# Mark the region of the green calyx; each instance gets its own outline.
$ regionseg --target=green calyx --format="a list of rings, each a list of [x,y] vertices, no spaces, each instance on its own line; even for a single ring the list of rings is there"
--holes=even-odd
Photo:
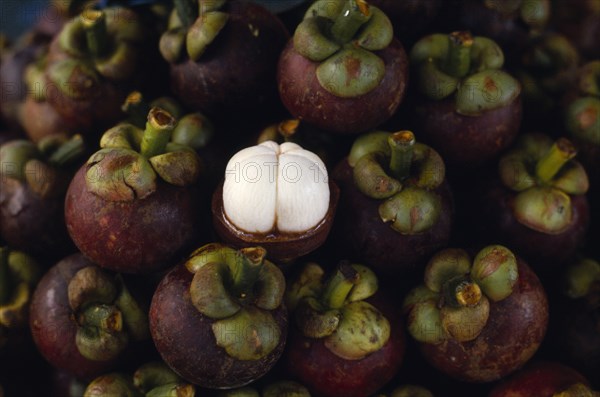
[[[566,127],[573,137],[584,144],[600,145],[600,61],[593,61],[584,65],[580,70],[578,78],[579,98],[569,105],[566,112]]]
[[[0,176],[18,180],[27,184],[31,190],[43,198],[56,197],[64,192],[69,182],[68,177],[64,174],[63,169],[82,157],[85,149],[81,135],[75,135],[70,138],[60,135],[52,135],[43,139],[36,145],[26,140],[18,140],[10,141],[0,147]]]
[[[308,263],[287,293],[287,301],[295,302],[294,313],[296,325],[305,336],[323,340],[325,347],[338,356],[350,360],[359,360],[380,349],[387,343],[390,335],[390,325],[387,319],[372,305],[364,300],[376,294],[378,287],[378,282],[374,273],[365,266],[341,262],[328,280],[324,281],[324,272],[317,264]]]
[[[423,387],[415,385],[405,385],[395,389],[391,392],[390,397],[433,397],[434,395],[427,389]]]
[[[68,300],[78,326],[75,343],[80,354],[89,360],[98,361],[107,361],[116,358],[126,347],[130,340],[143,340],[149,338],[148,320],[146,314],[139,304],[133,299],[120,276],[112,276],[95,266],[89,266],[79,270],[68,283]]]
[[[588,258],[584,258],[568,266],[566,270],[564,291],[567,296],[572,299],[579,299],[587,296],[593,291],[595,286],[600,287],[600,263],[594,260]]]
[[[112,396],[135,397],[193,397],[195,394],[195,388],[193,385],[186,383],[165,364],[161,362],[150,362],[137,369],[132,378],[131,376],[119,373],[112,373],[101,376],[93,380],[87,387],[84,393],[83,397],[101,397]]]
[[[278,267],[266,259],[266,250],[260,247],[245,248],[238,251],[223,245],[214,243],[203,246],[193,253],[186,263],[187,269],[194,274],[190,287],[190,299],[195,308],[205,316],[213,319],[212,330],[218,344],[231,356],[241,360],[257,360],[266,356],[276,348],[282,337],[281,332],[271,312],[281,306],[285,289],[285,279]]]
[[[190,0],[175,0],[175,8],[169,24],[169,29],[161,36],[159,47],[161,53],[166,60],[174,64],[186,56],[193,61],[199,61],[206,50],[226,25],[230,15],[223,10],[226,4],[227,0],[200,0],[199,2]]]
[[[354,181],[359,191],[371,198],[384,200],[379,208],[380,218],[398,232],[404,234],[416,234],[425,232],[435,225],[441,214],[441,199],[433,190],[443,183],[445,176],[445,166],[439,154],[431,148],[415,141],[414,133],[407,131],[401,131],[394,133],[376,131],[359,137],[355,142],[348,157],[348,162],[353,168]]]
[[[500,160],[499,167],[500,178],[506,187],[518,193],[515,198],[513,209],[515,216],[520,223],[534,230],[550,234],[556,234],[561,233],[569,227],[572,221],[572,214],[571,195],[581,195],[586,193],[589,187],[589,182],[586,171],[581,164],[573,159],[576,154],[576,150],[572,143],[565,138],[561,138],[554,143],[549,137],[539,134],[527,134],[522,136],[513,150],[508,153]]]
[[[68,22],[59,34],[58,39],[60,48],[71,57],[70,62],[81,68],[87,67],[89,78],[94,77],[97,81],[99,75],[114,81],[120,81],[130,78],[135,70],[137,55],[139,51],[135,48],[145,39],[145,29],[138,15],[127,8],[117,7],[112,7],[101,10],[86,9],[77,17]],[[61,76],[55,76],[51,80],[56,83],[65,83],[68,75],[64,70],[67,66],[62,66]],[[70,81],[74,86],[79,81]],[[58,63],[63,64],[64,60]]]
[[[426,266],[423,285],[415,288],[406,297],[403,304],[403,310],[408,316],[408,330],[416,340],[424,343],[437,344],[449,339],[464,342],[474,340],[481,332],[487,323],[490,310],[490,302],[499,302],[510,296],[518,280],[518,268],[516,258],[512,252],[503,246],[495,245],[483,248],[472,261],[467,253],[461,249],[446,249],[436,254]]]
[[[178,123],[169,113],[159,108],[152,108],[148,114],[145,131],[129,123],[122,123],[105,132],[100,141],[101,149],[90,157],[86,164],[86,184],[90,191],[109,201],[131,201],[137,198],[142,199],[153,193],[157,187],[157,177],[172,185],[185,187],[194,184],[199,178],[202,167],[201,160],[191,147],[173,142],[172,133]]]
[[[576,383],[561,391],[560,392],[554,393],[552,397],[598,397],[600,394],[600,392],[593,391],[591,388],[581,383]]]
[[[506,0],[502,1],[488,0],[484,0],[485,7],[498,12],[506,17],[510,17],[512,15],[518,16],[521,20],[535,32],[536,32],[544,28],[550,17],[550,12],[551,6],[549,0]]]
[[[269,384],[263,388],[262,393],[262,397],[278,397],[282,396],[289,397],[310,397],[311,395],[306,387],[296,382],[292,381],[280,381]]]
[[[500,108],[508,105],[519,96],[521,89],[519,82],[501,69],[504,63],[504,55],[499,46],[493,41],[484,37],[472,36],[467,32],[454,32],[448,35],[435,34],[424,37],[415,44],[410,53],[410,60],[417,73],[417,86],[422,95],[433,100],[441,100],[454,95],[456,111],[461,114],[469,116],[476,116],[484,112]]]
[[[295,50],[303,56],[319,64],[316,73],[320,85],[333,95],[344,98],[351,98],[366,94],[377,87],[385,74],[385,63],[373,52],[387,48],[393,39],[393,28],[389,19],[379,8],[369,5],[365,0],[348,0],[333,2],[326,0],[318,0],[310,6],[294,34],[293,41]]]
[[[29,305],[31,296],[36,285],[41,276],[42,271],[38,263],[32,258],[23,252],[17,251],[13,251],[6,247],[0,247],[0,346],[2,346],[2,336],[3,330],[23,328],[27,326]]]

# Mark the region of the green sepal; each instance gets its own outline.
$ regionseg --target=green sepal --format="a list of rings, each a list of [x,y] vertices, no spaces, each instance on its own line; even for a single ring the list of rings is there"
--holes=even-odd
[[[200,158],[193,150],[178,150],[180,151],[168,152],[154,156],[148,159],[154,170],[164,181],[176,186],[188,186],[194,184],[198,179],[201,173],[202,165]]]
[[[316,70],[317,79],[322,87],[333,95],[343,98],[354,98],[365,94],[373,90],[379,85],[385,74],[385,64],[381,58],[369,51],[358,48],[346,48],[341,50],[320,64]]]
[[[101,84],[100,79],[96,71],[86,63],[78,60],[70,59],[66,59],[54,62],[49,65],[47,72],[50,82],[55,87],[64,95],[76,101],[84,100],[97,97],[101,93],[100,86]]]
[[[25,173],[25,166],[28,161],[32,159],[39,159],[41,156],[36,146],[32,142],[25,140],[15,140],[6,143],[0,146],[0,158],[1,162],[0,173],[1,177],[16,179],[20,181],[24,181],[26,176]]]
[[[171,63],[175,63],[183,58],[184,50],[186,47],[186,41],[187,31],[182,27],[178,27],[169,30],[162,35],[159,41],[159,50],[164,59]]]
[[[314,298],[318,296],[319,292],[323,287],[323,278],[325,273],[322,267],[315,263],[311,262],[305,264],[298,277],[296,277],[293,283],[286,289],[285,298],[286,307],[292,312],[296,310],[297,305],[305,298],[311,297]]]
[[[593,285],[598,282],[600,282],[600,265],[597,261],[590,259],[584,259],[567,267],[565,278],[565,286],[564,291],[567,296],[572,299],[578,299],[587,296],[592,290]]]
[[[566,112],[566,127],[572,135],[583,142],[598,146],[600,145],[600,98],[590,97],[584,97],[576,100],[569,106]]]
[[[518,193],[514,200],[514,213],[517,220],[522,224],[532,229],[543,233],[552,234],[559,234],[565,231],[571,224],[573,218],[571,200],[567,194],[557,189],[549,187],[534,187]]]
[[[279,343],[281,338],[281,332],[279,327],[272,315],[268,312],[248,306],[240,310],[233,316],[215,321],[212,325],[212,330],[216,340],[217,345],[224,349],[228,355],[242,361],[259,360],[265,357],[273,351]]]
[[[440,317],[442,326],[448,336],[453,339],[459,342],[466,342],[471,341],[478,337],[487,323],[489,317],[490,305],[488,299],[483,295],[480,301],[477,305],[472,307],[466,306],[456,308],[448,305],[443,306],[440,310]]]
[[[440,100],[448,97],[456,91],[460,83],[460,80],[441,71],[432,59],[428,59],[420,65],[417,75],[417,83],[419,91],[428,98],[434,100]]]
[[[135,199],[142,199],[153,193],[156,189],[156,173],[147,160],[138,153],[130,149],[118,148],[107,148],[100,150],[91,156],[86,165],[86,180],[87,188],[93,193],[109,201],[131,201]]]
[[[358,190],[369,197],[376,199],[386,199],[393,196],[402,189],[402,183],[395,179],[389,176],[383,168],[381,164],[385,159],[381,152],[374,152],[363,156],[357,162],[353,169],[353,179]]]
[[[159,361],[153,361],[143,365],[136,370],[133,376],[133,385],[142,392],[147,393],[153,389],[162,385],[177,383],[181,382],[183,380],[163,362]]]
[[[226,287],[231,281],[228,266],[223,262],[210,262],[205,264],[195,272],[190,288],[190,299],[195,308],[201,313],[208,317],[215,319],[222,319],[230,317],[241,311],[242,307],[235,297],[231,296]]]
[[[441,198],[436,194],[423,189],[407,187],[382,203],[379,207],[379,215],[383,222],[391,222],[390,226],[399,233],[409,235],[422,233],[428,230],[436,224],[441,214]]]
[[[374,272],[366,266],[358,264],[353,264],[350,266],[358,272],[358,281],[354,285],[346,298],[347,302],[354,302],[364,300],[374,295],[378,290],[379,285],[378,283],[378,279]]]
[[[100,148],[117,148],[130,149],[135,151],[139,151],[144,131],[141,129],[129,123],[121,123],[106,131],[102,136],[100,142]]]
[[[121,275],[120,274],[116,276],[116,280],[119,286],[119,292],[113,303],[120,311],[122,313],[123,321],[127,331],[134,341],[140,341],[149,339],[150,335],[148,314],[139,304],[130,293]]]
[[[358,45],[366,50],[373,51],[382,50],[390,45],[394,37],[392,23],[385,13],[378,8],[371,6],[370,8],[371,15],[370,19],[362,26],[355,40]]]
[[[341,310],[341,319],[334,333],[324,339],[324,345],[335,354],[340,357],[349,360],[358,360],[363,358],[370,354],[379,350],[386,344],[389,339],[391,331],[391,327],[388,320],[382,315],[380,311],[370,304],[363,301],[357,301],[346,304]]]
[[[511,295],[518,280],[519,275],[518,270],[517,260],[515,256],[510,250],[505,247],[497,245],[484,247],[475,257],[471,271],[471,279],[479,285],[484,294],[494,302],[501,301]]]
[[[425,286],[430,290],[437,293],[441,292],[446,281],[458,276],[463,276],[469,274],[471,267],[471,259],[466,251],[459,249],[448,248],[439,252],[432,257],[425,268],[424,277]]]
[[[498,70],[489,70],[474,74],[464,79],[461,83],[457,91],[456,100],[456,111],[460,114],[470,116],[476,116],[482,113],[504,107],[508,105],[518,97],[521,91],[520,84],[517,80],[505,72]]]
[[[441,343],[449,337],[442,325],[441,314],[436,302],[432,300],[427,300],[422,302],[418,302],[414,304],[408,314],[407,324],[409,332],[414,339],[420,342],[431,344],[437,344]]]
[[[304,336],[312,338],[322,338],[333,334],[338,327],[341,319],[341,311],[338,309],[324,309],[317,299],[309,297],[300,301],[295,309],[294,316],[297,326]]]
[[[293,37],[294,49],[301,55],[314,62],[319,62],[323,61],[331,56],[341,49],[341,45],[332,39],[321,33],[330,28],[332,23],[329,19],[317,16],[312,18],[304,19],[297,27]]]
[[[215,39],[227,23],[229,16],[227,13],[216,11],[210,11],[200,15],[189,29],[186,36],[186,49],[190,60],[198,61],[206,49]]]
[[[172,133],[171,142],[181,144],[195,149],[199,149],[208,145],[214,135],[215,131],[214,127],[211,121],[206,118],[203,114],[198,112],[194,113],[188,114],[180,118],[175,128]]]
[[[117,373],[112,373],[103,375],[96,378],[87,386],[82,397],[141,397],[143,396],[134,386],[131,381],[130,377]]]
[[[389,132],[383,131],[374,131],[369,133],[361,135],[354,141],[348,156],[348,162],[351,167],[355,167],[356,163],[364,156],[371,153],[381,153],[387,159],[390,155],[390,147],[388,143]]]

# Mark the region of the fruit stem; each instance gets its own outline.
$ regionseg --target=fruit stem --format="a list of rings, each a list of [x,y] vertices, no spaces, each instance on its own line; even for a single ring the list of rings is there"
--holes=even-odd
[[[264,263],[264,259],[266,255],[266,250],[260,247],[241,248],[242,260],[236,262],[236,270],[233,276],[233,289],[236,296],[243,301],[248,299],[252,299],[252,293],[254,286],[258,279],[259,275]]]
[[[138,91],[133,91],[128,95],[123,104],[121,110],[129,116],[130,123],[136,126],[144,127],[148,114],[151,109],[148,103],[144,99],[142,94]]]
[[[83,327],[92,327],[111,333],[120,332],[123,328],[123,319],[121,311],[114,306],[102,304],[95,304],[85,309],[79,316],[78,323]]]
[[[364,0],[347,0],[345,5],[338,17],[335,20],[331,28],[331,35],[339,44],[345,44],[351,41],[351,40],[359,29],[371,16],[368,3]]]
[[[146,126],[141,143],[141,153],[144,157],[149,158],[164,153],[167,144],[171,138],[171,134],[176,124],[176,120],[169,113],[162,109],[155,107],[150,110],[147,119]]]
[[[81,13],[81,20],[85,29],[86,33],[87,46],[93,58],[103,58],[107,53],[109,46],[109,36],[107,30],[105,13],[99,10],[87,9]]]
[[[174,0],[174,3],[177,14],[184,28],[185,29],[189,28],[195,21],[198,16],[197,3],[196,1],[188,0]]]
[[[344,261],[340,264],[328,283],[322,294],[320,301],[325,308],[336,309],[342,308],[346,299],[359,278],[359,274],[349,263]]]
[[[11,293],[10,288],[10,284],[9,259],[9,251],[8,247],[0,247],[0,306],[5,304],[9,301]]]
[[[445,292],[444,296],[446,304],[453,307],[473,307],[480,303],[483,294],[480,287],[473,281],[465,277],[461,276],[449,280],[444,288]]]
[[[85,147],[83,139],[81,135],[76,134],[67,141],[58,147],[50,156],[48,160],[51,164],[58,166],[62,166],[71,162],[75,161],[83,155],[85,151]]]
[[[565,164],[575,156],[577,152],[573,144],[567,138],[559,138],[552,146],[545,155],[540,158],[536,165],[536,175],[544,183],[550,182]]]
[[[473,45],[473,37],[468,31],[458,31],[457,32],[453,32],[448,36],[449,42],[449,48],[445,63],[443,66],[444,71],[455,78],[463,78],[468,74],[471,66],[471,48]]]
[[[390,166],[390,170],[393,177],[400,181],[401,181],[409,177],[413,156],[413,150],[415,142],[415,135],[410,131],[405,130],[403,131],[395,132],[389,136],[388,141],[391,151]]]

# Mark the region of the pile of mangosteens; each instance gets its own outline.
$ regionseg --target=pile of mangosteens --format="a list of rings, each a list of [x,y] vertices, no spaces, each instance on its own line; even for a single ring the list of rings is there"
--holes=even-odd
[[[405,0],[50,0],[21,34],[0,31],[0,396],[102,397],[141,396],[287,397],[480,396],[591,397],[600,396],[600,52],[600,0]],[[7,15],[0,4],[0,27]]]

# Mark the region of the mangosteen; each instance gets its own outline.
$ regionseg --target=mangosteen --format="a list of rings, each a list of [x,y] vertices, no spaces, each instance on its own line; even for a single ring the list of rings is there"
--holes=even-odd
[[[563,299],[557,299],[558,303],[553,306],[554,312],[552,317],[552,342],[564,360],[590,378],[599,387],[597,376],[600,370],[600,263],[592,259],[582,258],[570,264],[566,269],[562,294]]]
[[[593,397],[598,394],[590,389],[588,380],[575,370],[558,362],[544,361],[539,361],[529,365],[500,383],[493,388],[488,397],[527,397],[531,396],[542,397]]]
[[[173,265],[179,257],[199,236],[201,220],[199,205],[202,201],[195,185],[201,173],[201,160],[194,150],[188,146],[172,142],[172,132],[176,126],[176,121],[170,114],[159,108],[153,108],[149,112],[145,130],[127,123],[120,124],[108,130],[102,137],[99,150],[76,173],[68,189],[65,204],[65,219],[69,234],[81,252],[101,267],[120,272],[131,273],[150,273]]]
[[[503,156],[499,163],[499,178],[490,181],[479,197],[482,210],[482,219],[477,223],[487,231],[487,237],[508,245],[525,258],[537,270],[543,272],[570,259],[577,249],[582,246],[590,221],[589,203],[586,195],[589,185],[587,174],[582,165],[572,158],[576,155],[576,148],[565,138],[561,138],[555,142],[544,134],[523,134],[514,148]]]
[[[488,37],[497,42],[512,58],[519,50],[529,39],[542,33],[548,24],[551,14],[551,0],[523,0],[507,1],[473,0],[463,0],[456,3],[458,8],[457,12],[458,18],[457,22],[462,28],[469,30],[475,34]]]
[[[287,292],[286,301],[294,321],[291,327],[285,354],[285,364],[289,373],[308,387],[312,393],[334,397],[354,397],[371,395],[381,388],[397,374],[404,356],[405,342],[403,327],[399,313],[387,300],[378,285],[378,279],[372,270],[365,266],[342,261],[330,276],[326,278],[324,269],[315,263],[306,264]]]
[[[548,320],[548,304],[545,292],[538,278],[524,261],[514,255],[508,248],[493,244],[479,251],[473,260],[465,250],[451,248],[441,251],[432,257],[425,270],[424,284],[413,289],[404,300],[403,309],[407,316],[408,329],[413,338],[420,343],[421,352],[429,363],[441,371],[459,380],[471,382],[487,382],[499,379],[519,368],[533,356],[544,338]]]
[[[39,351],[53,366],[67,370],[76,376],[85,379],[97,376],[113,368],[123,360],[129,347],[149,338],[148,321],[145,309],[127,288],[122,277],[103,270],[78,253],[67,257],[56,264],[43,276],[33,295],[30,310],[30,326],[34,341]]]
[[[453,215],[452,196],[446,179],[444,162],[437,152],[430,147],[416,142],[414,135],[410,130],[393,133],[377,131],[359,137],[355,142],[348,157],[335,168],[334,178],[341,188],[340,208],[336,223],[335,235],[340,245],[350,250],[367,264],[383,274],[390,275],[405,275],[414,271],[432,254],[449,243]]]
[[[150,309],[150,327],[155,346],[165,362],[184,379],[200,386],[215,389],[227,389],[244,386],[266,374],[281,356],[287,335],[287,311],[283,302],[285,279],[279,268],[265,258],[267,251],[260,247],[245,248],[238,251],[225,245],[215,243],[206,245],[194,251],[187,261],[171,270],[162,280],[155,292]]]
[[[538,131],[542,130],[552,132],[555,136],[563,133],[561,120],[562,112],[560,108],[563,95],[574,85],[577,78],[580,57],[576,48],[571,44],[567,38],[557,33],[546,33],[529,41],[520,55],[514,57],[515,74],[522,84],[524,105],[524,125],[526,129]]]
[[[331,228],[338,201],[339,191],[335,183],[329,181],[326,167],[317,155],[304,149],[295,143],[287,142],[280,145],[272,141],[267,142],[241,150],[230,159],[226,167],[224,184],[215,191],[212,201],[213,223],[217,233],[221,239],[235,246],[242,247],[260,245],[269,251],[270,258],[277,261],[289,262],[314,250],[323,244],[327,237]]]
[[[0,247],[0,356],[2,360],[13,361],[12,355],[18,358],[19,354],[11,354],[10,350],[17,351],[25,341],[28,327],[29,309],[32,294],[42,274],[42,268],[32,257],[20,251],[16,251],[5,247]],[[7,356],[12,357],[7,360]]]
[[[276,103],[277,95],[275,73],[278,56],[289,35],[282,22],[276,16],[260,5],[245,1],[175,0],[175,8],[170,19],[169,30],[163,34],[160,40],[160,49],[163,56],[170,64],[170,80],[173,94],[188,107],[206,113],[209,117],[228,118],[233,114],[241,112],[249,113],[262,107]]]
[[[64,136],[54,135],[41,140],[37,145],[27,140],[12,140],[0,146],[0,236],[13,247],[30,253],[45,261],[55,260],[75,251],[66,229],[64,218],[64,200],[69,183],[85,150],[81,136],[77,135],[70,138]]]
[[[118,121],[123,116],[120,107],[136,78],[142,75],[139,67],[145,56],[144,47],[147,31],[138,15],[130,9],[119,7],[112,7],[102,10],[86,9],[78,16],[67,22],[50,46],[45,74],[46,83],[44,86],[46,99],[69,125],[76,125],[81,133],[99,132]]]
[[[600,58],[600,46],[597,39],[600,35],[600,5],[597,0],[574,0],[569,2],[553,1],[553,21],[558,31],[565,35],[574,44],[584,57],[590,60]]]
[[[589,62],[581,67],[578,74],[577,82],[572,93],[568,94],[566,113],[564,118],[567,130],[577,146],[582,163],[587,167],[588,173],[600,187],[600,174],[596,171],[600,169],[600,61]]]
[[[159,396],[194,397],[195,393],[195,389],[194,385],[186,383],[165,364],[161,362],[150,362],[143,365],[136,370],[133,377],[119,372],[101,375],[88,384],[82,397],[130,396],[146,396],[150,397]]]
[[[413,118],[414,128],[422,134],[420,138],[440,153],[448,166],[472,170],[494,159],[513,142],[519,130],[522,112],[521,95],[521,87],[518,81],[509,74],[503,71],[504,57],[502,49],[491,39],[480,36],[473,36],[467,31],[459,31],[449,34],[432,34],[421,39],[411,48],[410,58],[416,81],[416,89],[419,95]]]
[[[386,15],[379,8],[369,5],[365,0],[351,0],[332,2],[328,0],[318,0],[310,7],[280,56],[277,73],[280,97],[284,105],[294,117],[330,132],[353,134],[370,130],[385,122],[393,115],[404,98],[408,77],[408,62],[406,54],[400,42],[394,38],[392,24]]]

